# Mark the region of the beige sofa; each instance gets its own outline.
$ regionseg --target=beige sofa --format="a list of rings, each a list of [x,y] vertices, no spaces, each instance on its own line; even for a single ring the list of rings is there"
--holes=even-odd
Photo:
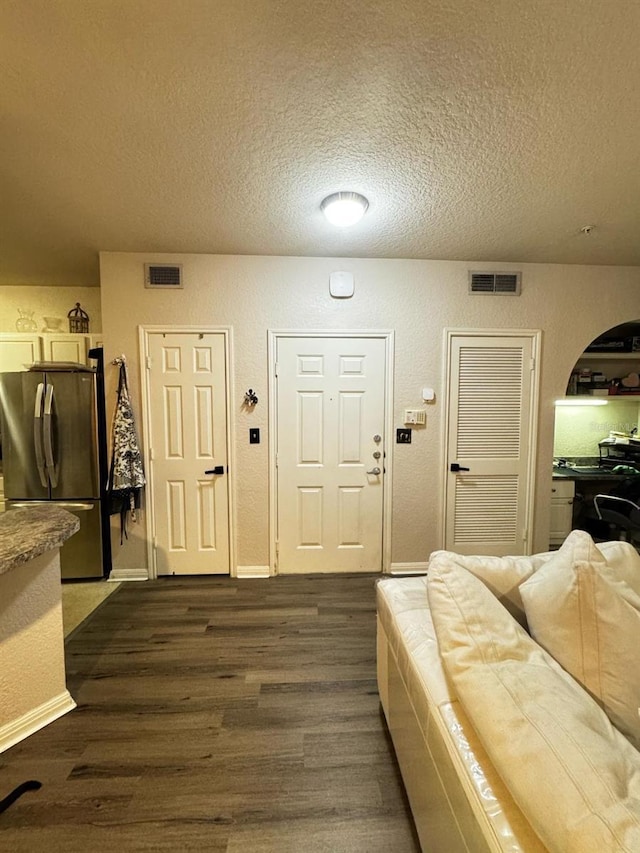
[[[561,853],[640,851],[640,736],[640,557],[628,543],[612,542],[596,546],[585,532],[573,531],[559,551],[528,557],[466,557],[442,551],[431,555],[427,576],[383,579],[377,584],[378,676],[380,696],[423,850],[433,853],[463,851],[557,851]]]

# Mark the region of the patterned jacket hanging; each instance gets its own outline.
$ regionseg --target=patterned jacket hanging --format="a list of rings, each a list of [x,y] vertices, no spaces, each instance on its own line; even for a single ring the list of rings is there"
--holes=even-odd
[[[143,464],[136,433],[133,411],[129,394],[125,358],[116,360],[120,365],[117,401],[113,424],[113,445],[108,487],[111,514],[121,514],[121,543],[123,536],[127,537],[126,525],[128,513],[132,521],[136,521],[136,509],[140,507],[140,493],[146,482],[143,468]]]

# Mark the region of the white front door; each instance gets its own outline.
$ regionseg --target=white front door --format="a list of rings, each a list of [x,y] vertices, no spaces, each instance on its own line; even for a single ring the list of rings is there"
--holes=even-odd
[[[449,332],[447,386],[448,393],[445,498],[445,549],[463,554],[514,555],[529,553],[532,535],[532,511],[537,385],[536,358],[540,333]]]
[[[150,475],[155,563],[157,574],[228,574],[230,570],[227,428],[227,388],[226,341],[223,333],[194,333],[149,333],[147,339],[147,385],[149,420]]]
[[[381,571],[382,563],[384,487],[385,479],[385,413],[387,380],[387,341],[385,337],[345,337],[337,336],[288,337],[283,335],[276,338],[276,431],[277,571],[283,573]]]

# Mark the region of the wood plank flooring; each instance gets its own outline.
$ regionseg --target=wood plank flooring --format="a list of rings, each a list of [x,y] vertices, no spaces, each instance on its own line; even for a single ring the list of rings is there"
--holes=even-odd
[[[79,708],[0,755],[0,797],[27,778],[41,780],[42,789],[26,793],[0,817],[0,850],[15,853],[110,851],[203,851],[219,853],[417,853],[419,846],[379,704],[375,674],[375,606],[374,575],[276,577],[268,580],[217,578],[185,578],[123,584],[67,642],[68,686]]]

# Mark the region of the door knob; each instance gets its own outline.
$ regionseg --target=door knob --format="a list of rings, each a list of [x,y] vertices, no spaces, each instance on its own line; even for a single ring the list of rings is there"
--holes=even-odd
[[[380,475],[381,471],[382,470],[378,467],[374,467],[374,468],[366,472],[366,474],[371,475]]]
[[[450,471],[453,472],[469,471],[470,469],[471,468],[461,466],[457,463],[451,463],[450,467]]]

